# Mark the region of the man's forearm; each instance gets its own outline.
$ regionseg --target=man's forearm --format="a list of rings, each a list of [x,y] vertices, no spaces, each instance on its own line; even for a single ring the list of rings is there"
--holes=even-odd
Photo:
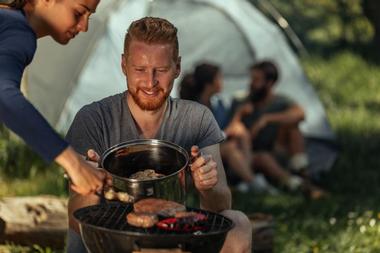
[[[200,192],[200,200],[201,208],[204,209],[216,212],[219,212],[224,210],[231,209],[231,205],[232,199],[231,193],[228,187],[214,187],[213,189]]]
[[[218,181],[216,185],[212,189],[206,190],[199,190],[201,208],[215,212],[219,212],[231,208],[232,199],[230,190],[228,186],[222,160],[220,155],[219,144],[209,146],[202,149],[203,154],[211,154],[217,165],[218,177]]]
[[[305,116],[303,110],[299,108],[292,108],[284,112],[267,114],[265,115],[267,124],[268,123],[275,123],[283,125],[286,125],[297,124],[303,120]]]

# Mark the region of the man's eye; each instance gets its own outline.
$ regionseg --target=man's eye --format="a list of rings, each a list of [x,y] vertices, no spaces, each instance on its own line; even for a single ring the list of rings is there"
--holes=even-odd
[[[141,68],[139,68],[134,69],[138,72],[143,72],[145,70]]]
[[[164,73],[168,71],[167,69],[158,69],[157,71],[161,73]]]

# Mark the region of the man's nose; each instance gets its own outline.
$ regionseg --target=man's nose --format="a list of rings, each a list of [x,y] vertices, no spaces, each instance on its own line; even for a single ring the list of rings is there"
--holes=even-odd
[[[156,86],[158,83],[158,81],[157,76],[155,71],[154,70],[152,71],[148,71],[147,86],[151,88]]]

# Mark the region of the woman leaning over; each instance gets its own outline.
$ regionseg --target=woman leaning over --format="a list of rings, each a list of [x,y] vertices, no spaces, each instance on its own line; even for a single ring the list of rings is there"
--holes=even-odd
[[[100,0],[0,0],[0,122],[17,134],[41,156],[47,161],[55,161],[63,167],[72,181],[71,187],[74,191],[85,195],[98,191],[102,188],[105,175],[103,171],[97,170],[84,160],[82,156],[74,151],[52,128],[39,112],[23,95],[20,90],[20,84],[24,69],[32,61],[36,48],[36,39],[50,35],[55,41],[61,44],[66,44],[80,32],[86,32],[88,28],[88,18],[94,12]]]

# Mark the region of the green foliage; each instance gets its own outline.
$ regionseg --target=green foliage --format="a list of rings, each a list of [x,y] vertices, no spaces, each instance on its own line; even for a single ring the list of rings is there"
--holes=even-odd
[[[43,248],[37,245],[34,245],[33,248],[33,252],[38,253],[53,253],[53,250],[51,248],[47,247],[48,248]]]
[[[270,2],[288,21],[290,25],[295,31],[305,45],[309,49],[326,51],[326,49],[333,47],[347,47],[351,45],[367,45],[372,41],[374,34],[374,30],[370,22],[363,14],[363,10],[361,4],[361,0],[337,0],[333,1],[327,0],[291,0],[287,1],[275,0],[271,0]],[[260,0],[251,0],[259,6]]]
[[[48,247],[44,248],[40,246],[36,245],[33,245],[33,247],[28,247],[12,244],[14,243],[9,243],[9,244],[2,246],[0,246],[0,252],[3,253],[62,253],[62,251],[52,250],[52,249]]]
[[[8,130],[4,126],[0,126],[0,196],[28,195],[51,194],[62,196],[67,195],[67,183],[64,179],[62,170],[55,164],[48,165],[35,153]]]
[[[28,146],[24,145],[20,139],[13,134],[2,125],[0,127],[0,169],[2,176],[9,177],[24,178],[28,178],[35,175],[37,172],[42,171],[47,167],[43,160],[36,155]]]

